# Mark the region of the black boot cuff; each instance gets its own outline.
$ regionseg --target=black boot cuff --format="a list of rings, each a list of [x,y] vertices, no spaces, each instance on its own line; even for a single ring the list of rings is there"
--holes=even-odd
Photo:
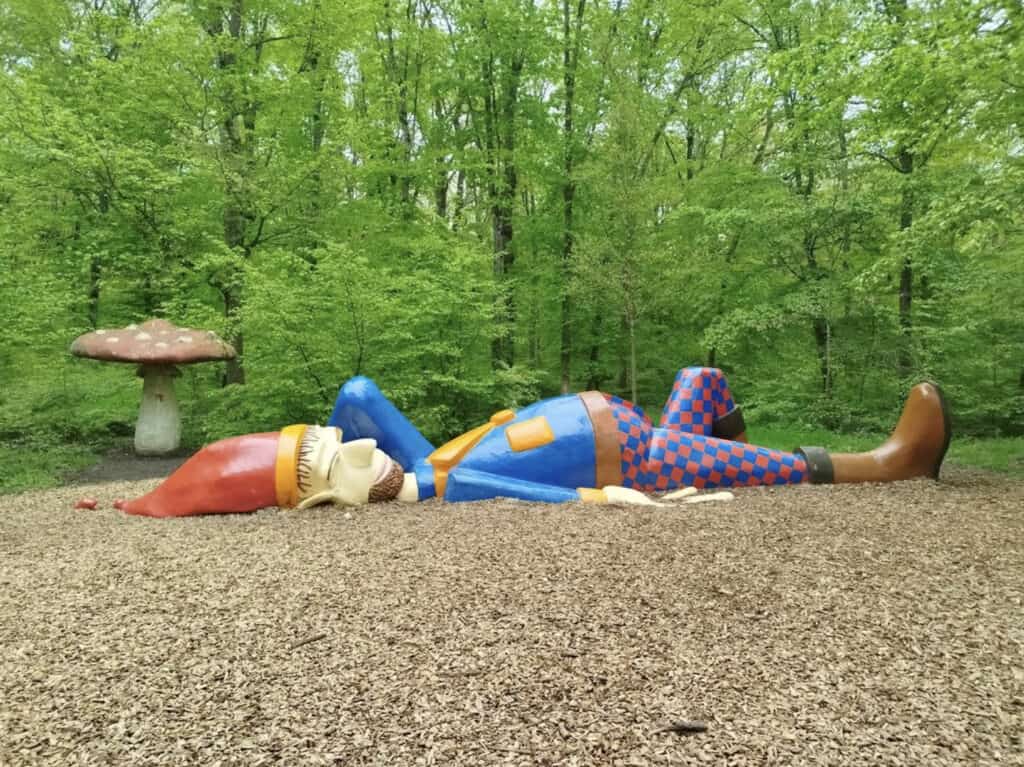
[[[809,478],[812,484],[831,484],[834,480],[834,471],[832,462],[828,452],[822,447],[798,447],[793,451],[805,459],[808,469]]]
[[[713,422],[712,427],[712,436],[720,439],[733,440],[746,430],[745,421],[741,408],[737,406],[725,416]]]

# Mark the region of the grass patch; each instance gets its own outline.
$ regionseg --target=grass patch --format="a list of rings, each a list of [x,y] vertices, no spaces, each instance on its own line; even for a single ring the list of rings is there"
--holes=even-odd
[[[796,428],[774,424],[752,424],[747,432],[753,443],[788,451],[797,446],[821,446],[833,452],[857,452],[874,448],[883,442],[887,435],[864,433],[842,434],[820,429]],[[1024,478],[1024,437],[988,438],[959,438],[954,435],[945,462],[961,466],[985,469]]]
[[[0,445],[0,494],[60,486],[67,476],[100,461],[103,448],[82,444],[11,445]],[[798,446],[818,445],[837,452],[856,452],[873,448],[885,440],[885,435],[865,433],[841,434],[822,429],[796,428],[774,424],[752,424],[748,431],[755,444],[789,451]],[[954,438],[947,456],[948,463],[1000,472],[1024,479],[1024,437],[1002,438]]]
[[[975,467],[1006,473],[1015,477],[1024,478],[1024,437],[986,438],[982,439],[968,438],[958,439],[954,437],[947,458],[951,462],[959,465]]]
[[[822,429],[796,428],[774,424],[751,424],[748,429],[748,438],[755,444],[791,452],[796,446],[821,446],[832,452],[857,452],[874,448],[886,439],[884,435],[865,433],[842,434]]]
[[[79,471],[99,460],[100,456],[94,448],[86,445],[63,445],[57,444],[44,447],[0,445],[0,494],[19,492],[32,489],[43,489],[59,486],[69,474]]]

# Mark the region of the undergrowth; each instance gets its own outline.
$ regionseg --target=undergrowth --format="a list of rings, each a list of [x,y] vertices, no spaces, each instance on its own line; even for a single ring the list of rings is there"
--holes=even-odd
[[[102,460],[112,443],[106,441],[96,444],[0,444],[0,493],[11,493],[59,486],[76,473]],[[748,434],[756,444],[786,450],[799,446],[819,445],[836,452],[854,452],[873,448],[884,440],[885,435],[864,433],[842,434],[821,429],[793,428],[770,424],[751,424]],[[969,438],[954,439],[946,459],[947,464],[985,469],[1024,479],[1024,437],[975,439]]]

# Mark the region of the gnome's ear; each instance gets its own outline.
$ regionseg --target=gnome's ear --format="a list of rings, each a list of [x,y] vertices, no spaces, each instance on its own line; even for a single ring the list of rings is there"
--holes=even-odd
[[[303,510],[317,505],[329,503],[336,503],[341,502],[335,496],[333,490],[325,490],[301,501],[296,507],[297,510]]]
[[[340,449],[344,460],[350,465],[359,468],[370,467],[377,444],[375,440],[371,439],[359,439],[347,443],[343,443]]]

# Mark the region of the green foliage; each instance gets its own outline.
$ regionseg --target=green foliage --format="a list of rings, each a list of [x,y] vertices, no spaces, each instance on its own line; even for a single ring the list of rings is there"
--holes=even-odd
[[[57,486],[73,473],[88,466],[96,461],[97,456],[88,446],[77,444],[50,446],[10,442],[0,443],[0,464],[3,468],[3,472],[0,476],[0,493],[9,493],[32,489]]]
[[[1020,437],[992,438],[982,439],[970,438],[955,441],[951,446],[948,456],[950,462],[960,465],[1007,473],[1016,477],[1024,478],[1024,438]]]
[[[570,388],[603,388],[660,409],[677,367],[714,361],[756,418],[802,429],[885,430],[911,382],[928,376],[942,384],[954,406],[957,433],[999,438],[1024,434],[1024,238],[1021,215],[1024,15],[1014,3],[704,2],[586,3],[521,0],[380,3],[282,0],[165,3],[8,0],[0,6],[0,262],[0,429],[6,444],[104,447],[131,431],[141,388],[131,368],[70,359],[66,347],[78,333],[158,316],[219,332],[242,348],[240,364],[189,367],[178,381],[187,444],[328,416],[339,383],[356,372],[373,376],[430,438],[441,441],[495,411]]]
[[[758,421],[750,423],[749,434],[759,444],[787,451],[799,446],[827,445],[829,449],[839,452],[858,452],[873,449],[883,442],[886,437],[884,432],[865,432],[839,433],[818,428],[784,425]],[[954,466],[981,469],[1005,473],[1015,477],[1024,478],[1024,437],[984,438],[957,438],[951,445],[943,467]]]
[[[748,433],[757,443],[773,448],[788,451],[800,446],[815,446],[828,445],[830,450],[838,452],[859,452],[874,449],[885,439],[884,433],[861,432],[847,433],[838,433],[814,427],[783,425],[757,421],[749,424]]]

